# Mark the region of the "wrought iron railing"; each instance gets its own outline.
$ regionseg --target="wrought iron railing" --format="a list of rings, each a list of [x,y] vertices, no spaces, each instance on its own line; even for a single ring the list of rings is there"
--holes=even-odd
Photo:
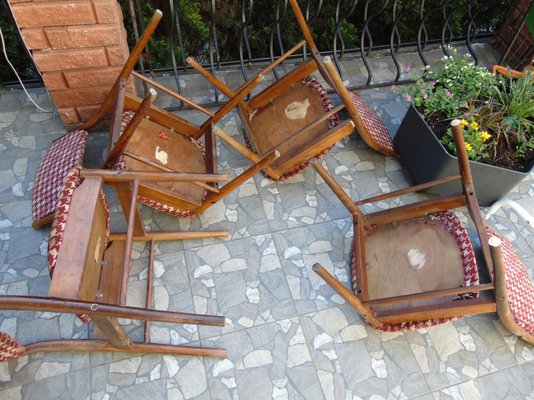
[[[364,86],[377,85],[370,59],[378,53],[392,60],[396,72],[390,81],[381,81],[379,85],[392,84],[401,81],[402,71],[399,55],[411,49],[418,54],[422,64],[427,65],[427,50],[440,48],[444,55],[449,55],[448,45],[465,45],[477,64],[480,58],[473,44],[491,39],[515,0],[308,0],[299,2],[322,53],[332,55],[339,68],[341,62],[357,58],[364,64],[367,75]],[[249,77],[251,68],[276,58],[302,38],[287,0],[164,0],[143,3],[139,0],[121,0],[124,13],[132,17],[126,23],[133,41],[154,8],[163,8],[164,19],[149,50],[142,68],[167,71],[174,74],[178,86],[179,75],[188,71],[186,56],[194,56],[213,71],[227,69],[234,66],[240,68],[244,79]],[[307,58],[305,47],[303,52],[296,57]],[[275,78],[279,74],[274,70]]]

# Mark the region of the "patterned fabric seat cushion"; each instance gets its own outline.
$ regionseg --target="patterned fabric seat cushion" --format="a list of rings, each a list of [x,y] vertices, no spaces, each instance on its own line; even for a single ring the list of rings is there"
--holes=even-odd
[[[463,267],[464,281],[464,286],[472,286],[479,283],[479,275],[474,251],[467,231],[458,217],[451,212],[445,211],[428,216],[434,221],[441,225],[443,229],[449,233],[454,238],[459,249]],[[407,322],[396,324],[384,323],[376,329],[386,332],[392,332],[422,329],[452,321],[458,318],[440,318],[424,321]],[[353,291],[357,294],[358,290],[356,278],[355,255],[353,250],[352,265],[352,273]],[[462,298],[473,298],[478,297],[478,293],[469,294],[463,295]]]
[[[498,237],[502,242],[501,246],[506,270],[506,289],[509,307],[515,323],[522,328],[534,336],[534,285],[525,266],[507,238],[486,226],[487,235]]]
[[[138,196],[138,201],[143,204],[149,207],[176,217],[191,217],[195,215],[192,210],[184,210],[176,208],[152,199],[147,198],[143,196]],[[126,111],[122,114],[121,125],[121,135],[135,114],[133,111]],[[204,158],[205,160],[205,148],[203,144],[193,138],[189,137],[189,139],[199,150]],[[121,170],[125,169],[124,159],[121,155],[118,160],[113,169]],[[204,197],[208,194],[205,191]]]
[[[52,278],[64,238],[64,233],[72,200],[73,194],[75,190],[81,183],[80,172],[79,168],[75,168],[68,172],[63,185],[59,194],[59,199],[57,203],[56,213],[52,225],[48,245],[48,267],[50,275]],[[103,192],[101,192],[101,196],[106,213],[106,239],[109,235],[110,219],[109,207]],[[87,315],[78,315],[81,321],[87,323],[91,320]]]
[[[360,95],[354,92],[349,92],[349,96],[352,102],[355,106],[371,138],[381,147],[387,149],[388,153],[394,153],[393,144],[388,130],[378,115]]]
[[[86,130],[76,130],[55,141],[49,149],[40,165],[35,181],[32,197],[32,217],[34,224],[46,217],[50,216],[55,210],[57,203],[59,191],[67,174],[71,169],[82,165],[88,134]]]
[[[301,83],[316,90],[322,101],[325,112],[329,112],[335,107],[331,97],[321,83],[313,77],[309,76],[301,82]],[[308,160],[298,166],[293,170],[283,173],[278,180],[284,180],[296,175],[310,166],[310,161]],[[328,126],[330,130],[339,124],[339,118],[337,114],[335,114],[328,118]],[[315,155],[313,158],[319,159],[330,151],[333,147],[329,147]],[[247,136],[243,131],[245,140],[247,147],[253,150]],[[264,173],[267,178],[272,179],[269,175]]]
[[[0,362],[8,361],[18,357],[24,355],[26,351],[25,347],[9,335],[3,332],[0,332]]]

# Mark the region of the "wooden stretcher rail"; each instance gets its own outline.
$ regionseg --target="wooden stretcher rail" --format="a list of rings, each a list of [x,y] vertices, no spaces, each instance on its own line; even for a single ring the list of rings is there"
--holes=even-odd
[[[187,313],[139,308],[137,307],[121,306],[76,300],[54,298],[33,296],[11,296],[0,296],[0,310],[6,310],[25,311],[48,312],[79,314],[93,314],[105,317],[111,317],[162,322],[169,323],[181,323],[214,326],[224,326],[225,318],[220,316],[191,314]]]

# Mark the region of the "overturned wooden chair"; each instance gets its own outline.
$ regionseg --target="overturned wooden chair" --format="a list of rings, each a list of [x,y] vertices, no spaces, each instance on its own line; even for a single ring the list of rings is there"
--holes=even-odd
[[[261,75],[240,89],[218,110],[212,113],[204,108],[154,82],[133,70],[136,63],[162,16],[158,9],[126,62],[118,78],[98,112],[79,129],[57,140],[47,152],[38,171],[34,187],[32,204],[34,227],[38,228],[51,222],[57,199],[57,194],[67,172],[72,168],[82,166],[88,131],[107,116],[111,116],[108,155],[103,167],[130,171],[175,172],[208,174],[217,172],[217,162],[216,133],[221,130],[215,124],[225,117],[262,79]],[[196,216],[240,186],[260,170],[266,167],[279,156],[275,149],[262,156],[255,158],[252,166],[219,188],[217,182],[141,182],[139,189],[139,201],[146,205],[175,216]],[[157,93],[151,87],[143,100],[127,92],[130,78],[138,78],[162,92],[174,97],[207,115],[208,119],[200,127],[153,105]]]
[[[502,251],[495,242],[496,249],[491,250],[474,191],[460,122],[456,120],[451,123],[459,157],[460,174],[363,200],[354,202],[319,163],[315,163],[316,170],[353,215],[354,241],[352,261],[352,292],[348,289],[319,264],[314,264],[313,269],[350,304],[360,313],[367,323],[380,330],[393,331],[423,328],[446,322],[461,316],[493,312],[508,306],[499,306],[499,297],[506,298],[505,290],[510,294],[511,288],[503,289],[503,275],[507,277],[507,285],[513,282],[515,311],[526,328],[522,337],[528,338],[528,329],[532,335],[534,328],[534,291],[525,268],[518,265],[515,257],[513,268],[495,254],[505,254],[507,258],[513,259],[511,245],[504,245]],[[394,198],[453,180],[461,180],[463,192],[418,202],[365,215],[360,209],[361,205]],[[480,240],[482,256],[491,280],[485,283],[479,283],[479,270],[469,235],[459,218],[449,210],[466,205]],[[517,296],[523,290],[525,294],[522,305],[517,308]]]
[[[227,354],[224,350],[189,346],[150,343],[150,321],[217,326],[224,326],[224,317],[157,310],[152,308],[154,277],[154,242],[211,237],[228,237],[227,231],[200,232],[149,232],[145,231],[137,204],[138,192],[141,182],[157,182],[214,181],[220,177],[167,173],[144,173],[96,170],[80,170],[76,168],[68,173],[61,191],[49,241],[48,266],[51,278],[48,297],[14,296],[0,296],[0,309],[11,310],[70,313],[75,314],[84,322],[92,321],[94,325],[92,339],[60,340],[50,340],[23,346],[5,334],[0,335],[0,362],[25,353],[53,351],[90,351],[143,352],[167,354],[201,355],[223,357]],[[134,241],[150,242],[150,249],[147,284],[146,309],[125,306],[131,261],[132,245]],[[125,211],[127,230],[122,233],[110,233],[110,213],[102,188],[104,181],[114,186],[129,206]],[[144,342],[133,342],[119,322],[118,318],[145,320]]]
[[[219,130],[215,134],[227,141],[238,151],[253,162],[267,155],[276,148],[280,153],[280,157],[264,170],[265,174],[275,180],[284,179],[298,173],[308,166],[310,159],[320,157],[331,149],[335,143],[352,133],[356,127],[366,142],[376,150],[389,155],[395,155],[389,134],[378,117],[358,95],[350,92],[345,88],[337,70],[329,57],[323,58],[318,51],[308,27],[296,1],[290,1],[305,39],[289,50],[271,64],[264,68],[235,92],[192,58],[186,61],[227,97],[231,99],[245,87],[260,77],[270,72],[307,45],[311,53],[311,57],[282,77],[246,101],[240,101],[237,105],[248,149]],[[319,72],[328,85],[342,99],[342,104],[335,106],[325,87],[312,75],[315,71]],[[351,119],[340,122],[337,113],[346,107]]]

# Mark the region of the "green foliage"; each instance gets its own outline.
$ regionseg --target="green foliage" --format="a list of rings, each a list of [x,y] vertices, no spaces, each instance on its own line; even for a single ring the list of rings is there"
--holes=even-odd
[[[22,80],[37,79],[39,76],[34,67],[16,33],[15,29],[16,29],[9,19],[7,13],[2,10],[2,6],[0,4],[0,25],[5,41],[7,55],[19,74]],[[5,60],[5,54],[0,50],[0,83],[10,81],[15,81],[16,77],[9,65]]]
[[[453,94],[460,107],[468,102],[479,97],[487,98],[489,94],[490,88],[494,81],[492,74],[486,68],[475,65],[472,60],[471,56],[467,54],[459,56],[455,48],[448,48],[452,56],[443,56],[441,65],[437,69],[429,71],[429,77],[437,82],[437,86],[446,88]]]
[[[471,114],[467,119],[462,119],[461,122],[463,129],[465,145],[468,156],[470,160],[478,161],[490,155],[488,151],[490,147],[489,139],[492,137],[487,131],[480,130],[480,125]],[[442,139],[442,143],[450,150],[452,154],[457,155],[457,151],[451,129],[449,127]]]
[[[482,123],[495,133],[495,142],[498,143],[502,140],[513,152],[515,156],[520,158],[524,157],[528,149],[534,149],[534,74],[530,71],[528,71],[525,78],[507,79],[500,77],[491,87],[489,98],[485,102],[477,107],[476,111],[480,116]]]

